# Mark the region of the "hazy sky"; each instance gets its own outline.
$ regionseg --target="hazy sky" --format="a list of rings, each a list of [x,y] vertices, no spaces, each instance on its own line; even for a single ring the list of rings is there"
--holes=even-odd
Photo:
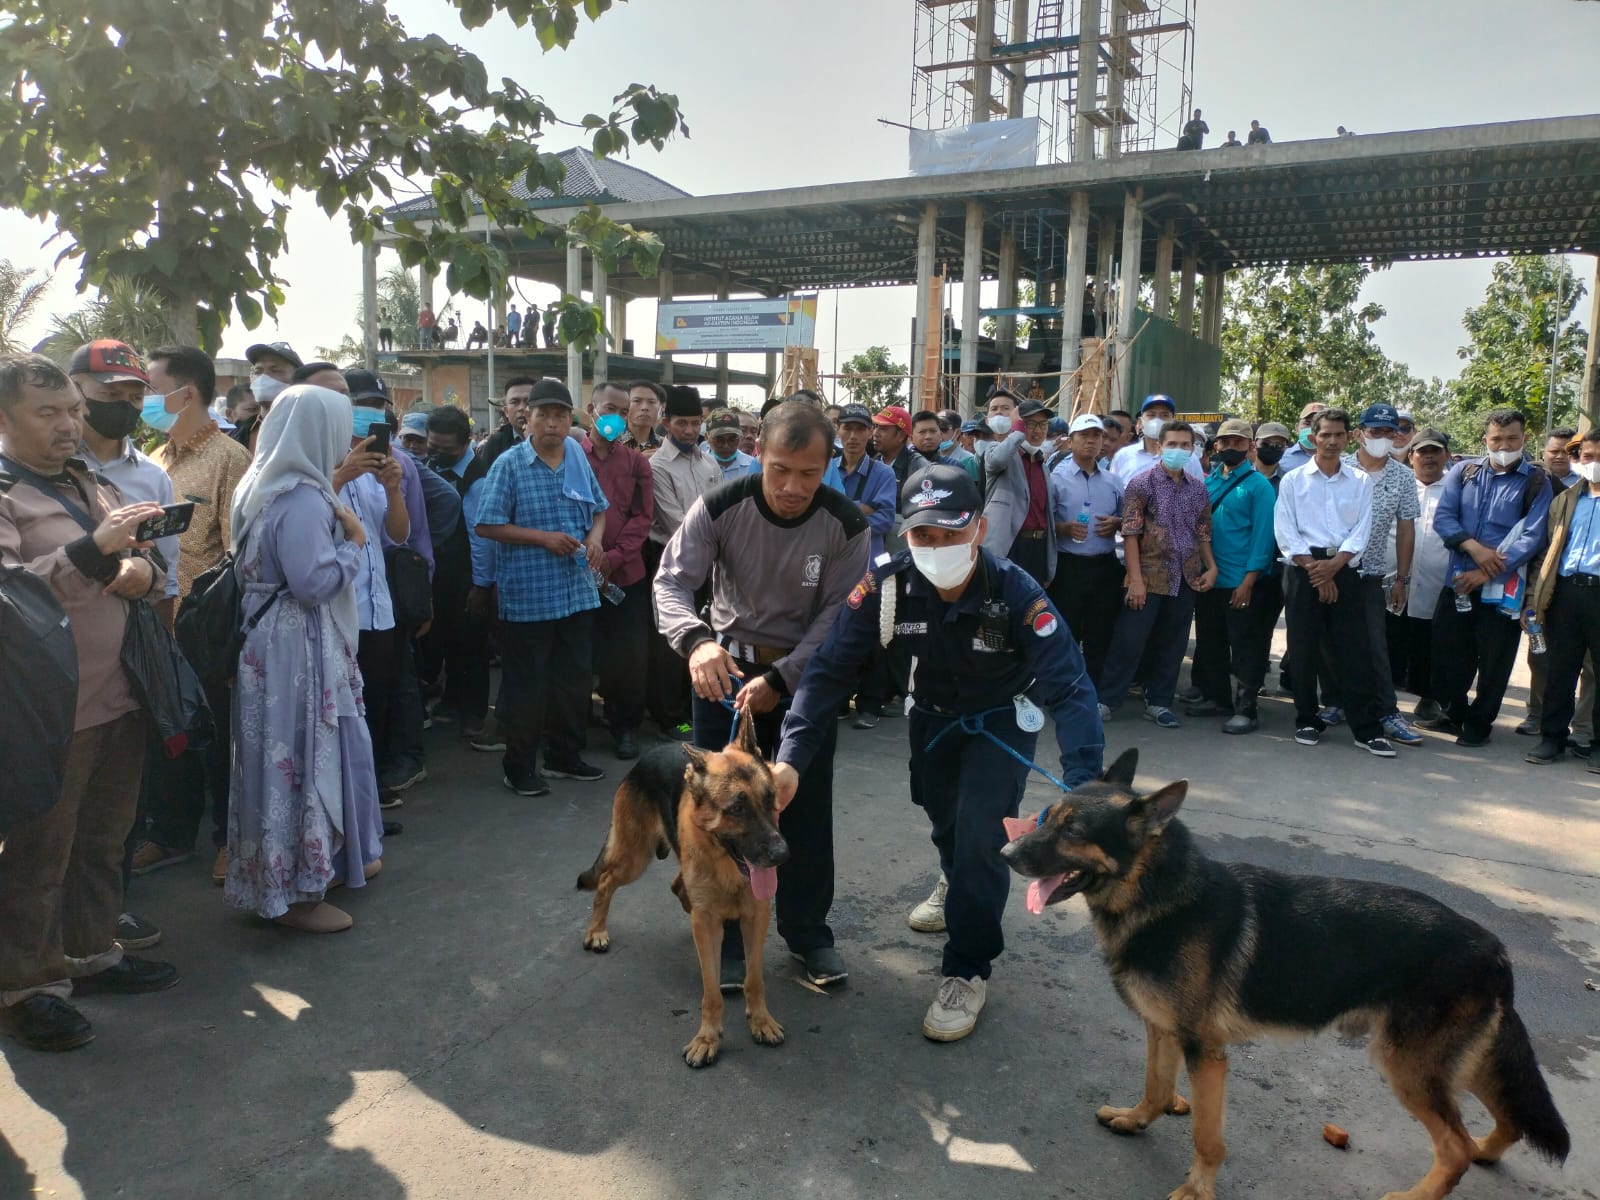
[[[770,0],[640,0],[619,4],[595,26],[584,22],[571,49],[542,54],[533,36],[500,19],[470,34],[452,24],[452,10],[436,0],[398,0],[392,6],[414,33],[439,31],[483,57],[492,78],[511,74],[570,118],[608,107],[611,96],[631,81],[651,82],[678,95],[692,134],[660,152],[636,151],[631,161],[696,195],[905,175],[906,133],[876,121],[909,117],[914,0],[815,0],[804,7]],[[1362,133],[1600,112],[1600,79],[1592,60],[1600,41],[1600,4],[1565,0],[1276,0],[1197,0],[1195,97],[1218,140],[1259,117],[1278,141],[1329,136],[1338,123]],[[237,356],[250,341],[285,336],[305,353],[352,330],[360,264],[341,217],[330,222],[302,199],[290,222],[291,251],[279,261],[289,292],[277,329],[228,329],[223,353]],[[1463,309],[1481,298],[1488,261],[1401,265],[1376,277],[1365,294],[1389,310],[1376,332],[1385,351],[1423,375],[1455,375]],[[914,299],[910,289],[845,292],[839,304],[838,352],[841,359],[873,343],[886,343],[904,361]],[[41,248],[45,230],[13,213],[0,213],[0,256],[47,268],[55,252]],[[834,300],[825,294],[817,324],[824,371],[832,369]],[[653,303],[637,301],[629,311],[630,334],[643,343],[653,323]],[[68,269],[51,290],[54,310],[71,308],[76,274]],[[576,131],[553,130],[545,145],[556,151],[581,140]],[[1575,263],[1581,278],[1593,280],[1593,261]],[[549,288],[530,292],[542,307]]]

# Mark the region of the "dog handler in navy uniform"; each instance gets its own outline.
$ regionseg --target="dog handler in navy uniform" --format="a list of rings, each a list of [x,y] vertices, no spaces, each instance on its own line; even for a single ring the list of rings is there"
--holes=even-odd
[[[948,886],[941,986],[922,1023],[925,1036],[936,1041],[957,1041],[972,1031],[985,1002],[992,961],[1004,950],[1002,919],[1011,875],[999,852],[1007,839],[1001,819],[1016,816],[1046,710],[1054,720],[1063,782],[1072,787],[1100,775],[1104,742],[1096,695],[1075,640],[1037,582],[1024,571],[982,547],[986,524],[977,487],[963,468],[940,464],[924,468],[908,478],[900,501],[910,550],[876,563],[851,593],[821,649],[810,659],[783,725],[776,770],[780,808],[804,778],[820,748],[831,744],[838,709],[873,646],[891,636],[906,639],[916,660],[909,725],[911,800],[926,810]],[[1020,754],[1016,759],[978,728]]]

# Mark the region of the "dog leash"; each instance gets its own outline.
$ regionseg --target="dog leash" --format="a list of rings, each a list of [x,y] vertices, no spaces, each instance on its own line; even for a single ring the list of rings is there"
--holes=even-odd
[[[720,704],[733,714],[728,740],[729,745],[736,741],[740,718],[740,712],[734,704],[730,695],[719,700]],[[736,695],[743,685],[743,681],[730,675],[730,682],[733,688],[733,695]]]
[[[953,729],[958,727],[966,734],[984,736],[1014,759],[1030,769],[1039,773],[1064,792],[1070,792],[1072,787],[1016,750],[986,728],[985,722],[988,717],[998,713],[1015,711],[1011,706],[1000,706],[975,714],[960,714],[931,738],[925,747],[925,752],[931,751],[940,740]]]

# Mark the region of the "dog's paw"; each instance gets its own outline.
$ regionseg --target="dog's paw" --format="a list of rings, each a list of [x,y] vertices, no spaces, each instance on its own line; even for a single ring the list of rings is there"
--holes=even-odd
[[[785,1040],[785,1033],[782,1026],[768,1013],[749,1014],[748,1023],[752,1039],[759,1044],[773,1046],[781,1045]]]
[[[720,1037],[701,1033],[695,1036],[683,1049],[683,1059],[689,1067],[698,1069],[712,1065],[717,1059],[720,1049]]]
[[[1130,1136],[1143,1133],[1149,1122],[1143,1118],[1138,1108],[1125,1108],[1106,1105],[1096,1111],[1096,1118],[1099,1123],[1117,1133]]]
[[[1169,1195],[1168,1200],[1215,1200],[1215,1190],[1209,1186],[1203,1187],[1192,1182],[1187,1181]]]
[[[596,931],[591,931],[586,933],[583,944],[585,950],[597,953],[606,953],[609,948],[609,933],[604,929]]]
[[[1188,1115],[1191,1111],[1190,1101],[1175,1092],[1164,1111],[1168,1114],[1181,1116]]]

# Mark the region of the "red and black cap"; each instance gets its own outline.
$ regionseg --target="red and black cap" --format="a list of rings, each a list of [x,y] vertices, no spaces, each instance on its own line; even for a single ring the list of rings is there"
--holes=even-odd
[[[79,347],[72,356],[68,368],[69,376],[87,375],[103,383],[136,381],[149,386],[149,380],[143,361],[135,350],[125,342],[109,339],[99,339]]]
[[[958,530],[966,528],[981,513],[983,501],[976,484],[962,467],[945,464],[933,464],[913,473],[902,488],[900,510],[904,518],[903,529],[930,525],[939,528]]]

